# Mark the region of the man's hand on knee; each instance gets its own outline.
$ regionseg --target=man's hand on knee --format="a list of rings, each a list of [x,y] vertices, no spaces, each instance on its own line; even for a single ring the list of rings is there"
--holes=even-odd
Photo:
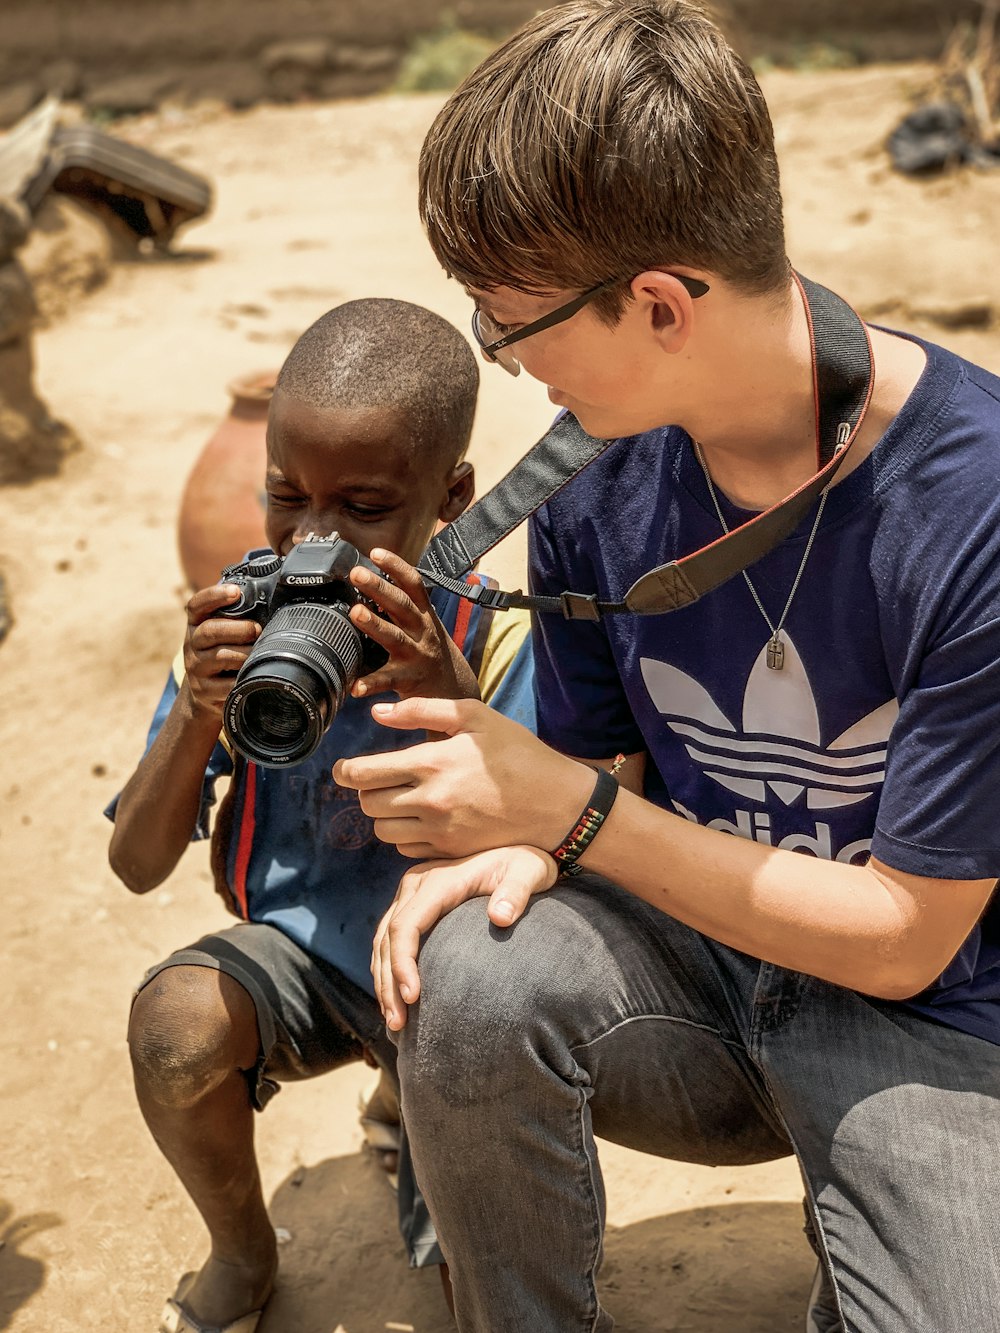
[[[377,998],[390,1030],[400,1030],[406,1023],[408,1005],[416,1002],[420,992],[420,981],[416,962],[422,936],[442,917],[468,899],[484,896],[489,898],[488,916],[496,927],[509,927],[522,915],[532,895],[550,889],[557,877],[557,865],[551,856],[535,847],[519,846],[487,851],[452,861],[426,862],[405,872],[393,901],[378,927],[374,940],[371,964]]]

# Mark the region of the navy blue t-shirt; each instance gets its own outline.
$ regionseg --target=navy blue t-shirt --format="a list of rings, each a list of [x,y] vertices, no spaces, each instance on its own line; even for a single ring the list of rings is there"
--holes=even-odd
[[[739,575],[689,608],[658,616],[618,615],[596,624],[540,615],[534,628],[539,735],[562,752],[590,758],[648,750],[647,797],[682,817],[766,844],[858,864],[873,854],[897,870],[934,878],[976,879],[1000,876],[1000,380],[934,345],[923,344],[929,361],[913,393],[872,454],[832,491],[784,627],[785,669],[773,672],[765,665],[769,628]],[[569,589],[619,601],[640,574],[718,539],[721,527],[689,437],[676,427],[619,440],[538,512],[529,532],[532,590],[550,594]],[[938,983],[907,1004],[951,1025],[1000,1043],[1000,906],[994,900]],[[790,538],[747,571],[773,623],[777,623],[802,558],[815,510]],[[718,498],[731,528],[751,516]]]

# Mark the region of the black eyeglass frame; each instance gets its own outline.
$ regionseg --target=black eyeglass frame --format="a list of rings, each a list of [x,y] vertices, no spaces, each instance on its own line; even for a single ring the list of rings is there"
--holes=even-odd
[[[514,370],[498,360],[496,353],[517,342],[569,319],[600,293],[622,282],[623,278],[615,277],[603,281],[542,317],[505,336],[490,343],[485,342],[479,327],[479,321],[482,313],[477,305],[472,316],[472,330],[478,346],[486,357],[516,375],[520,367]],[[695,300],[710,291],[710,286],[702,280],[679,274],[670,274],[680,282]]]

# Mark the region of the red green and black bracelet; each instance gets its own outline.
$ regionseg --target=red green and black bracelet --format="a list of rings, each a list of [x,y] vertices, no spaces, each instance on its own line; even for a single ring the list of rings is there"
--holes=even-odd
[[[562,842],[551,854],[558,866],[560,877],[573,877],[585,869],[579,863],[579,858],[594,839],[608,817],[618,792],[619,784],[611,772],[599,768],[596,782],[589,801]]]

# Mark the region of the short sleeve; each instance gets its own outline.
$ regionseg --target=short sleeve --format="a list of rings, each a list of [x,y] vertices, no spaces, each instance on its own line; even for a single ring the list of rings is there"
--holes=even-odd
[[[605,630],[600,623],[567,620],[556,614],[544,613],[534,616],[532,633],[535,661],[535,687],[538,735],[556,750],[583,758],[602,758],[617,752],[637,753],[646,747],[627,699]],[[557,596],[565,591],[588,593],[596,591],[596,573],[581,562],[570,574],[562,560],[552,527],[550,507],[545,504],[532,519],[529,528],[529,580],[532,594]]]
[[[1000,616],[969,624],[925,654],[916,681],[900,701],[900,712],[889,739],[886,776],[872,844],[872,854],[898,870],[934,878],[973,879],[1000,877]]]

